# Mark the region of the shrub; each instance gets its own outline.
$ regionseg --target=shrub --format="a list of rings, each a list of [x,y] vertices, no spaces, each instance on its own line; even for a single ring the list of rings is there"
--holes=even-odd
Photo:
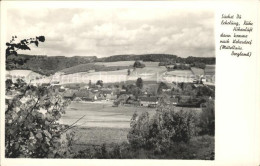
[[[132,66],[135,68],[144,68],[145,66],[145,64],[143,64],[139,61],[135,61],[134,65]]]
[[[201,130],[200,133],[202,135],[206,134],[211,135],[215,135],[215,111],[214,100],[209,100],[204,104],[205,106],[204,108],[203,106],[202,113],[201,112],[200,117],[199,126]]]
[[[173,107],[169,106],[169,108],[162,104],[158,108],[155,114],[150,118],[149,113],[147,112],[141,114],[140,116],[135,113],[132,118],[130,124],[131,128],[127,137],[130,144],[132,148],[136,150],[141,148],[148,149],[155,149],[155,152],[160,153],[167,151],[171,147],[176,143],[181,142],[188,142],[195,135],[197,130],[195,124],[197,123],[197,119],[194,113],[192,112],[179,111],[175,111]]]

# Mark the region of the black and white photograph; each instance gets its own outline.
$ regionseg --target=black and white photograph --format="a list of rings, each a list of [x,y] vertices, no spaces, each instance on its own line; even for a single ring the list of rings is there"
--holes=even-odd
[[[5,158],[92,159],[169,159],[192,160],[215,160],[215,70],[216,66],[215,45],[215,13],[211,10],[197,8],[193,9],[170,7],[132,7],[122,6],[98,7],[93,6],[84,8],[60,8],[56,7],[48,8],[8,8],[6,15],[6,27],[5,54],[5,127],[4,144]]]

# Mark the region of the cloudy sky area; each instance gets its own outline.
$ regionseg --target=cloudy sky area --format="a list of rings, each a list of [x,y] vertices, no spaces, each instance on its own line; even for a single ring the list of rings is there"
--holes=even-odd
[[[214,49],[214,13],[209,11],[174,10],[169,8],[100,8],[92,9],[88,8],[82,9],[49,9],[9,9],[7,15],[7,37],[11,38],[12,35],[17,35],[20,39],[33,37],[43,35],[46,37],[46,41],[40,44],[39,48],[32,47],[32,51],[22,52],[19,53],[38,54],[52,56],[95,56],[102,57],[123,54],[134,54],[161,53],[174,54],[183,57],[191,56],[208,57],[215,56]]]

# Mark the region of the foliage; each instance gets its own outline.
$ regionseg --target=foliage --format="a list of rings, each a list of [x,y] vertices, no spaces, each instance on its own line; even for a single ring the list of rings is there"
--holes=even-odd
[[[131,84],[129,85],[127,85],[126,88],[126,92],[129,94],[131,94],[135,96],[135,98],[138,98],[142,93],[141,89],[135,85]]]
[[[131,73],[130,69],[127,70],[127,75],[129,76]]]
[[[176,55],[166,54],[142,54],[140,55],[116,55],[108,57],[100,58],[99,57],[98,61],[102,62],[106,62],[123,61],[153,61],[155,62],[166,61],[170,59],[174,59],[178,57]]]
[[[134,68],[144,68],[146,66],[144,64],[139,61],[135,61],[135,63],[133,65]]]
[[[45,41],[45,37],[43,36],[39,36],[35,38],[26,39],[19,41],[21,42],[15,43],[15,41],[17,37],[18,36],[12,36],[12,38],[9,43],[8,41],[6,44],[7,48],[6,49],[6,57],[11,56],[9,55],[13,55],[17,56],[17,51],[21,49],[22,50],[30,50],[30,48],[31,47],[27,46],[33,43],[38,47],[39,43],[39,42],[43,42]]]
[[[48,86],[36,86],[25,83],[22,79],[18,79],[14,82],[10,79],[6,79],[6,92],[5,123],[5,156],[9,158],[24,157],[38,158],[53,157],[70,156],[71,151],[70,147],[72,143],[74,133],[64,133],[71,128],[59,124],[58,120],[62,117],[60,116],[65,113],[65,109],[70,102],[63,99],[57,88]],[[6,43],[6,57],[17,56],[17,52],[19,49],[26,50],[30,50],[29,46],[32,42],[38,47],[39,42],[44,42],[46,37],[42,36],[34,38],[26,39],[14,44],[16,36],[15,35],[10,42]],[[7,58],[6,65],[8,69],[9,62]]]
[[[62,138],[62,134],[68,129],[64,126],[59,124],[58,121],[65,112],[65,108],[69,103],[68,101],[64,101],[58,91],[54,87],[28,85],[21,80],[17,80],[14,84],[11,80],[6,80],[6,93],[12,92],[12,96],[6,99],[5,122],[5,141],[6,157],[33,157],[37,158],[48,157],[58,157],[69,153],[69,149],[62,142],[69,140]],[[68,137],[72,135],[67,135]]]
[[[159,94],[161,94],[163,89],[168,89],[169,88],[167,84],[163,82],[160,82],[160,83],[158,87],[157,92]]]
[[[50,75],[61,70],[75,66],[82,64],[86,64],[92,62],[97,58],[95,57],[80,57],[76,56],[76,57],[55,56],[37,55],[30,55],[18,54],[18,56],[12,55],[8,56],[6,60],[9,64],[13,64],[11,65],[6,66],[8,70],[13,69],[22,69],[31,70],[38,73],[45,75]]]
[[[205,63],[199,62],[194,62],[190,65],[193,67],[202,68],[200,69],[205,69],[206,65]]]
[[[96,85],[98,85],[102,87],[103,87],[103,81],[102,80],[98,80],[96,83]]]
[[[181,63],[179,64],[175,64],[173,68],[173,69],[180,70],[190,70],[190,65]]]
[[[155,149],[155,152],[158,153],[167,152],[168,148],[174,146],[175,143],[182,142],[188,142],[195,135],[197,130],[195,125],[197,120],[197,118],[193,112],[178,111],[174,111],[174,107],[167,107],[162,99],[160,106],[157,109],[156,113],[150,118],[148,111],[140,115],[134,114],[132,118],[130,123],[131,129],[129,132],[128,137],[129,142],[132,148],[137,149],[141,148],[146,149]]]
[[[142,78],[138,78],[136,82],[136,86],[141,89],[143,88],[143,82]]]
[[[19,42],[16,42],[17,36],[12,36],[12,38],[9,43],[8,41],[6,44],[7,48],[6,49],[6,69],[10,69],[15,68],[16,64],[21,65],[19,64],[23,64],[29,59],[24,59],[20,57],[18,58],[16,58],[18,54],[17,51],[20,50],[31,50],[29,46],[29,45],[33,43],[38,47],[39,43],[39,42],[43,42],[45,41],[45,37],[43,36],[36,36],[36,38],[24,39]],[[13,57],[14,58],[10,58],[11,54]],[[15,60],[17,61],[14,61]]]
[[[209,100],[205,103],[205,107],[202,109],[202,113],[200,115],[199,127],[201,128],[200,134],[216,135],[215,134],[215,113],[214,100]]]
[[[214,137],[205,135],[206,136],[200,136],[192,138],[189,143],[179,142],[181,143],[175,143],[173,147],[172,147],[167,151],[162,154],[156,153],[154,149],[149,150],[145,149],[133,149],[130,144],[125,142],[116,144],[115,143],[98,145],[90,145],[83,150],[80,150],[73,158],[90,159],[195,159],[210,160],[214,160]]]
[[[196,95],[199,96],[209,96],[214,97],[215,95],[215,91],[210,88],[206,86],[203,86],[199,87],[196,89],[197,93]]]

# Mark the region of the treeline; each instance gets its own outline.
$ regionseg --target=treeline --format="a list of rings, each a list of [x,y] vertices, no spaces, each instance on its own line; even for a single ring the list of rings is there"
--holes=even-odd
[[[116,55],[108,57],[100,58],[97,59],[97,61],[101,62],[105,62],[124,61],[134,61],[138,60],[145,61],[160,62],[164,62],[168,64],[175,63],[181,63],[192,64],[196,62],[197,63],[211,64],[215,64],[215,57],[194,57],[190,56],[186,58],[182,58],[175,55],[169,54],[143,54],[141,55]]]
[[[97,59],[97,61],[102,62],[106,62],[123,61],[138,61],[136,60],[147,61],[157,62],[168,61],[170,59],[174,59],[179,58],[175,55],[167,54],[144,54],[140,55],[117,55],[101,58]]]
[[[90,63],[96,61],[97,57],[93,56],[84,57],[76,56],[72,57],[58,56],[46,56],[40,55],[42,56],[34,55],[28,55],[20,54],[16,56],[12,55],[7,58],[6,63],[6,68],[7,70],[18,69],[31,70],[38,73],[45,75],[49,75],[53,74],[58,71],[71,67],[81,64]]]

